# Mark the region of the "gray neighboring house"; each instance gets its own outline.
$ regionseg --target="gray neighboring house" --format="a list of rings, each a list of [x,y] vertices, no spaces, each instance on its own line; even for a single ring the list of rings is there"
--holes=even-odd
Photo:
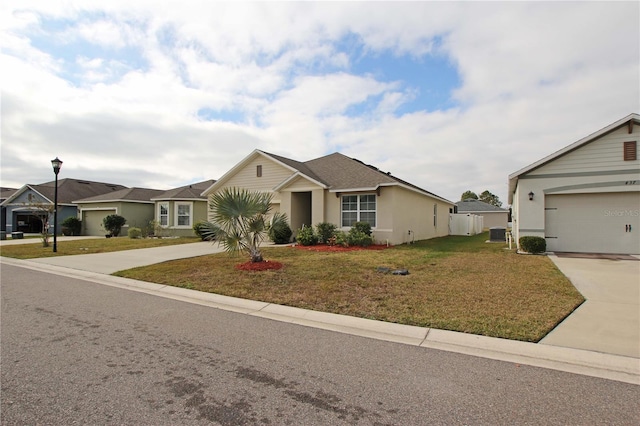
[[[36,233],[41,233],[44,219],[49,215],[49,232],[53,233],[54,224],[53,213],[49,214],[54,203],[55,181],[38,184],[27,184],[16,191],[1,203],[1,207],[6,209],[5,226],[7,233],[15,232]],[[78,208],[74,200],[110,193],[126,188],[125,186],[114,184],[67,178],[58,179],[58,231],[60,231],[60,224],[68,217],[78,217]]]
[[[155,204],[154,213],[154,219],[164,232],[172,236],[194,236],[193,224],[202,221],[206,221],[208,216],[208,197],[202,194],[205,190],[213,185],[217,181],[213,180],[204,181],[183,186],[165,191],[151,199]]]
[[[483,218],[483,226],[485,229],[495,227],[502,227],[506,228],[508,224],[508,210],[498,207],[476,199],[466,199],[455,203],[459,214],[472,214],[484,217]]]
[[[2,204],[5,200],[12,196],[19,189],[3,187],[0,187],[0,231],[6,231],[6,208]]]
[[[106,216],[114,214],[124,217],[127,221],[119,236],[127,236],[128,228],[133,227],[144,228],[149,226],[150,222],[154,219],[154,204],[152,198],[164,192],[160,190],[133,187],[120,189],[120,190],[83,199],[73,200],[78,207],[78,217],[82,222],[82,235],[93,236],[99,236],[107,234],[103,226],[103,220]]]

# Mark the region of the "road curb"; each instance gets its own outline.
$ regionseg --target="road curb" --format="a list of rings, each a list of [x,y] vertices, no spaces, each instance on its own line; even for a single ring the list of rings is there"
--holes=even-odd
[[[591,351],[489,337],[450,331],[398,324],[254,301],[147,282],[24,260],[0,257],[0,263],[46,272],[101,284],[140,292],[181,301],[288,323],[425,348],[441,350],[526,365],[545,368],[640,385],[640,359]]]

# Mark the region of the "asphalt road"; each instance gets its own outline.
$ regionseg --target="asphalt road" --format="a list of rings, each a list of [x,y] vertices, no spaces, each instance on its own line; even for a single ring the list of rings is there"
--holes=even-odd
[[[640,424],[640,386],[556,371],[331,332],[253,317],[3,264],[1,272],[1,424],[6,425],[41,424],[135,424],[139,425],[242,424],[301,425],[549,424]]]

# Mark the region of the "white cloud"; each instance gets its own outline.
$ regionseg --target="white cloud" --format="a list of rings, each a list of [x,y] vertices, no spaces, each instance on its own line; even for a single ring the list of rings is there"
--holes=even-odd
[[[511,173],[640,108],[638,3],[620,2],[532,2],[280,3],[234,3],[199,1],[111,1],[53,2],[22,0],[2,3],[2,186],[14,186],[51,180],[49,157],[63,158],[65,176],[109,181],[129,185],[165,188],[220,176],[256,147],[303,161],[338,150],[454,201],[466,188],[478,192],[488,189],[506,202],[506,179]],[[459,73],[460,85],[451,96],[450,109],[398,112],[419,96],[426,98],[413,74],[385,81],[377,72],[354,74],[354,63],[361,55],[378,56],[387,53],[424,60],[432,53],[447,57]],[[44,35],[56,42],[40,51],[33,39]],[[68,51],[77,43],[96,49]],[[56,29],[46,25],[50,22],[65,22]]]

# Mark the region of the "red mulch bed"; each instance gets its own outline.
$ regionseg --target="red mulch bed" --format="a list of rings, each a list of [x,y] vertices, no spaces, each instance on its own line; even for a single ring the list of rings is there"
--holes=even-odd
[[[235,265],[235,268],[239,270],[248,271],[257,271],[276,270],[280,269],[284,266],[281,262],[271,261],[253,262],[249,261],[244,263]]]
[[[383,250],[389,247],[385,245],[371,245],[367,247],[355,246],[346,247],[340,246],[331,246],[324,244],[319,244],[311,246],[304,246],[297,244],[299,245],[294,246],[299,249],[308,251],[325,252],[344,252],[364,250]]]

